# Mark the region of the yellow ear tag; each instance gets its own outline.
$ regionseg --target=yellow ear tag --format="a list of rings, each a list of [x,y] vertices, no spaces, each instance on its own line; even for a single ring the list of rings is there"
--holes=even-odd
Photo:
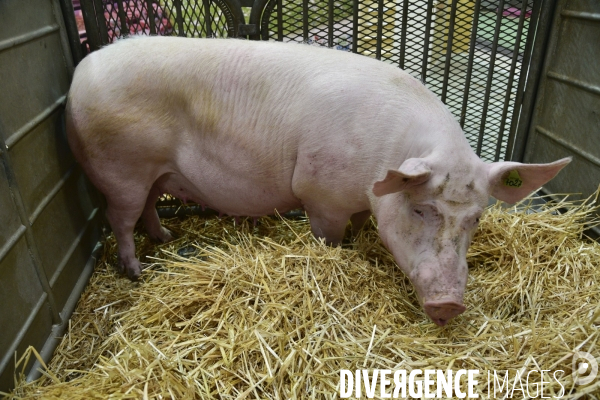
[[[522,186],[523,182],[517,170],[512,170],[504,180],[504,182],[503,182],[505,186],[513,187],[517,187],[517,188]]]

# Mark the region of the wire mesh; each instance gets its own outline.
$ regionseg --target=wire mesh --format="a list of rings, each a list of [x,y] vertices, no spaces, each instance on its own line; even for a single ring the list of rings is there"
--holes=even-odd
[[[227,12],[228,10],[221,1],[197,0],[133,0],[123,1],[101,0],[102,14],[106,27],[105,43],[110,43],[119,38],[129,35],[147,35],[154,34],[167,36],[174,35],[193,37],[228,37],[233,26],[233,19]]]
[[[508,143],[513,144],[520,103],[531,50],[540,0],[258,0],[254,3],[265,7],[257,13],[241,12],[233,16],[231,0],[84,0],[88,5],[94,2],[99,24],[98,31],[92,37],[101,37],[103,43],[109,43],[120,37],[135,34],[175,35],[193,37],[233,37],[238,31],[237,23],[252,23],[258,28],[256,38],[301,43],[353,52],[382,60],[405,70],[420,80],[442,100],[460,123],[468,140],[478,155],[487,162],[511,158]],[[163,213],[175,210],[174,214],[200,212],[200,206],[184,206],[170,195],[162,195],[157,206]],[[251,20],[254,14],[259,20]]]
[[[327,0],[303,1],[271,0],[266,7],[261,26],[269,29],[263,33],[263,39],[298,42],[357,52],[398,66],[424,82],[428,88],[441,98],[460,123],[468,140],[481,158],[488,161],[496,161],[509,157],[508,142],[512,120],[519,115],[514,106],[518,95],[517,91],[522,69],[526,41],[533,39],[530,30],[534,0],[360,0],[356,3],[351,0],[331,1]]]
[[[248,21],[257,26],[261,39],[303,43],[354,52],[379,59],[402,68],[422,81],[445,103],[461,125],[467,138],[479,156],[488,161],[510,158],[508,144],[514,136],[528,57],[525,50],[530,51],[536,16],[533,12],[535,0],[271,0],[254,2],[265,6],[258,15],[259,21]],[[99,27],[105,43],[129,34],[152,34],[197,37],[227,37],[238,31],[234,23],[246,23],[247,13],[236,21],[230,10],[233,6],[231,0],[93,0],[103,11],[104,23]]]

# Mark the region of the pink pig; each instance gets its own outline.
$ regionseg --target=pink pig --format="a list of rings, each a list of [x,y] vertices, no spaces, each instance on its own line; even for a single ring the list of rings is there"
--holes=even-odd
[[[192,39],[173,37],[143,37],[121,40],[87,56],[76,69],[67,105],[68,143],[90,179],[107,199],[107,217],[118,241],[120,265],[131,279],[138,279],[142,268],[136,258],[132,231],[140,215],[150,235],[161,242],[171,240],[171,233],[160,224],[154,204],[161,193],[169,193],[233,216],[261,216],[303,207],[307,212],[314,235],[334,245],[341,243],[348,219],[356,232],[373,212],[377,219],[381,238],[416,288],[419,300],[430,318],[441,327],[466,309],[462,301],[468,276],[466,253],[489,196],[514,204],[553,178],[571,159],[563,159],[552,163],[528,165],[512,162],[484,163],[474,154],[458,123],[442,102],[416,79],[396,67],[363,56],[305,45],[218,39]]]

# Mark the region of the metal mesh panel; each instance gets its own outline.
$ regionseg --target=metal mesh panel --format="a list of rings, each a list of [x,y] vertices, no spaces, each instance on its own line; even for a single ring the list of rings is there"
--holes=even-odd
[[[404,69],[422,81],[445,103],[463,127],[466,136],[479,156],[489,161],[509,158],[533,39],[533,29],[542,0],[257,0],[254,7],[265,7],[256,14],[259,20],[249,20],[243,31],[254,32],[255,38],[303,43],[329,47],[377,58]],[[99,34],[104,44],[129,34],[152,34],[197,37],[220,37],[235,36],[238,23],[245,23],[248,16],[234,10],[237,6],[229,0],[85,0],[95,4],[100,21]]]
[[[489,162],[508,158],[510,140],[514,134],[520,99],[518,93],[522,92],[522,66],[533,37],[530,30],[534,0],[402,0],[361,0],[356,3],[351,0],[330,1],[326,0],[302,1],[270,0],[261,19],[262,39],[301,42],[352,51],[397,65],[423,81],[448,107],[462,126],[466,136],[478,155]]]
[[[353,3],[348,1],[300,1],[272,0],[267,6],[262,19],[263,39],[273,39],[283,41],[301,42],[316,45],[332,47],[342,50],[350,51],[353,39]]]
[[[133,34],[147,35],[151,34],[166,35],[175,35],[191,37],[227,37],[233,26],[233,19],[227,9],[221,1],[204,0],[134,0],[122,1],[102,0],[101,5],[103,12],[105,27],[100,25],[100,31],[106,30],[104,41],[109,44],[118,38]]]
[[[197,37],[235,37],[238,32],[248,32],[251,38],[302,43],[353,52],[378,59],[404,69],[427,85],[449,108],[461,125],[468,140],[478,155],[488,162],[510,158],[537,19],[542,0],[256,0],[253,6],[263,9],[244,12],[230,0],[82,0],[90,10],[93,1],[98,21],[98,31],[87,31],[93,43],[110,43],[116,38],[132,34],[152,34]],[[181,202],[165,194],[157,205],[162,212],[178,210]],[[183,207],[183,213],[199,211],[199,206]],[[87,18],[86,26],[95,24]]]

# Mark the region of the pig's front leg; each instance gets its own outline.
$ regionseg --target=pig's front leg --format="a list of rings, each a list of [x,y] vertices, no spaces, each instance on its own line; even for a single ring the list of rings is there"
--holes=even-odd
[[[328,210],[318,206],[312,206],[304,204],[304,207],[310,220],[311,228],[313,235],[318,238],[324,238],[327,244],[330,245],[336,246],[341,243],[344,236],[346,226],[351,214],[343,212]]]
[[[352,214],[351,218],[350,219],[352,225],[351,232],[353,236],[356,236],[364,225],[371,215],[371,211],[370,210],[366,210],[364,211]]]

